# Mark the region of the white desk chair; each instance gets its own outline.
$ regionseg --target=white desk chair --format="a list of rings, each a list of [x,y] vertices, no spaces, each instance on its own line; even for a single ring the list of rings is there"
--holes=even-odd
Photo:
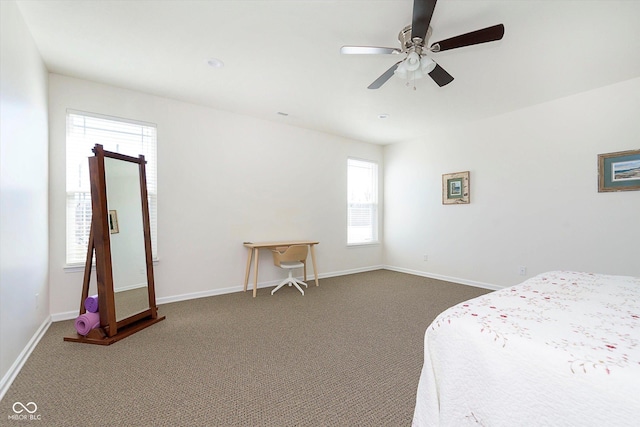
[[[271,293],[273,295],[278,290],[285,285],[294,286],[304,295],[304,292],[299,285],[303,285],[308,288],[306,283],[295,278],[292,276],[293,269],[300,268],[304,268],[304,274],[306,279],[306,260],[308,252],[308,245],[291,245],[283,252],[276,250],[272,250],[275,265],[281,268],[290,270],[287,278],[282,281],[277,287],[273,289]]]

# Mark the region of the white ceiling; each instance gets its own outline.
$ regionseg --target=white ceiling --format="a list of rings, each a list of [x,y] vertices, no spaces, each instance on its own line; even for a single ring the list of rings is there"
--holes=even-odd
[[[339,55],[341,45],[365,45],[399,47],[396,34],[411,21],[413,0],[217,1],[151,1],[44,0],[17,1],[49,71],[58,73],[338,135],[368,142],[384,144],[426,136],[436,127],[477,120],[640,76],[640,1],[569,1],[549,0],[527,1],[439,0],[434,13],[432,42],[500,23],[505,24],[505,36],[501,41],[443,52],[431,56],[456,79],[441,89],[430,79],[417,81],[415,91],[395,76],[377,91],[366,87],[398,60],[399,56]],[[215,56],[226,64],[221,70],[210,67],[206,62]],[[391,115],[386,119],[377,118],[382,113]]]

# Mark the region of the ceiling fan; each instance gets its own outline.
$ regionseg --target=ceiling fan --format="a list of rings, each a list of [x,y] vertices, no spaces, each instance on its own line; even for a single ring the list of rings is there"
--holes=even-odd
[[[402,78],[413,80],[421,78],[428,74],[440,87],[449,84],[454,78],[426,54],[499,40],[504,36],[504,25],[500,24],[463,34],[434,43],[427,47],[432,31],[430,24],[437,0],[414,0],[413,8],[412,23],[401,31],[398,36],[402,48],[363,46],[344,46],[340,49],[342,54],[405,54],[405,58],[395,64],[369,85],[367,89],[378,89],[395,74]]]

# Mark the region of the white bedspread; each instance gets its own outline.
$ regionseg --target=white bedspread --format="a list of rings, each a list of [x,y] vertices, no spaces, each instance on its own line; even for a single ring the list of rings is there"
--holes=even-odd
[[[413,426],[509,426],[640,426],[640,278],[569,272],[549,272],[532,278],[518,285],[488,294],[457,305],[441,313],[426,330],[424,363],[417,391],[417,398]]]

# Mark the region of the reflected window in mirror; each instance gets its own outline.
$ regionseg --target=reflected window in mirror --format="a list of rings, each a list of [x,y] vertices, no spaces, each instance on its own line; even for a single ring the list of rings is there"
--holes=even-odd
[[[66,165],[66,192],[67,196],[66,211],[66,265],[83,265],[86,256],[92,213],[89,173],[87,158],[93,155],[92,150],[96,144],[102,144],[105,150],[131,156],[144,155],[147,162],[146,173],[152,248],[153,258],[157,259],[157,129],[155,124],[72,110],[67,110]]]
[[[143,226],[139,168],[138,164],[106,157],[104,163],[108,218],[108,223],[110,234],[110,247],[115,304],[116,320],[120,321],[145,310],[149,308],[147,294],[147,277],[144,232]]]

